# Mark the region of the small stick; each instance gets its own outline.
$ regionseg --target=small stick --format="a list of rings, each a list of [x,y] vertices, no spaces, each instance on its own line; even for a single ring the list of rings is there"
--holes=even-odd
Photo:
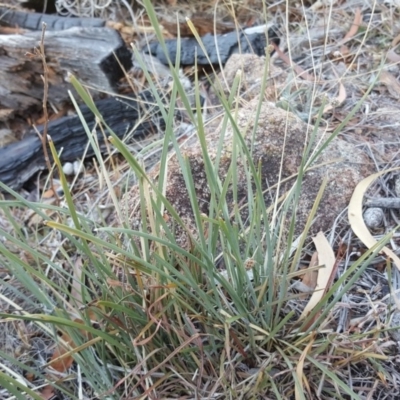
[[[34,52],[36,56],[41,58],[43,66],[43,75],[41,75],[42,80],[44,85],[43,100],[42,104],[44,116],[43,132],[41,135],[35,127],[34,127],[41,140],[43,151],[44,156],[46,164],[48,170],[51,171],[51,165],[48,151],[47,147],[48,137],[48,111],[47,106],[49,86],[49,72],[46,60],[45,53],[44,43],[46,27],[46,23],[42,22],[42,33],[40,42],[39,49],[35,48]],[[57,204],[60,200],[54,185],[53,175],[50,173],[50,185],[56,199]]]
[[[365,206],[370,207],[377,207],[393,209],[400,209],[400,198],[369,198],[364,204]]]

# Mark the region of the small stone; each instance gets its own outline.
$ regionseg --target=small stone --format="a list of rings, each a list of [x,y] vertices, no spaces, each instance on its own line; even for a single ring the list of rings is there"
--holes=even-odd
[[[63,166],[63,171],[65,175],[70,176],[74,174],[74,167],[72,163],[68,162],[66,162]]]
[[[382,227],[384,219],[384,213],[382,209],[377,207],[372,207],[366,209],[363,215],[363,218],[366,225],[371,229],[376,229]]]
[[[74,175],[78,175],[83,171],[83,167],[82,162],[77,160],[78,161],[74,161],[73,166],[73,171]]]

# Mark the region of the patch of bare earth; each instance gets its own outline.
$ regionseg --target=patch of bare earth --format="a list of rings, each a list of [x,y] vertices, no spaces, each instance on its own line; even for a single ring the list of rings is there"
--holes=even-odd
[[[302,156],[312,134],[312,128],[291,113],[281,109],[268,102],[263,102],[257,121],[254,127],[259,99],[255,98],[241,108],[237,116],[237,124],[240,134],[244,136],[248,148],[254,139],[252,156],[253,163],[260,167],[266,203],[270,206],[274,201],[287,193],[292,187],[302,161]],[[364,153],[342,139],[334,139],[331,144],[315,162],[311,171],[305,175],[302,194],[297,211],[297,235],[302,232],[324,177],[328,177],[328,184],[311,232],[325,231],[331,228],[335,219],[347,205],[357,183],[374,171],[374,165]],[[166,196],[181,217],[185,219],[189,231],[196,237],[195,223],[189,197],[179,163],[176,157],[172,157],[168,165]],[[203,154],[200,143],[196,142],[183,147],[182,154],[188,159],[195,184],[197,199],[201,212],[208,215],[208,206],[211,194],[208,187]],[[219,173],[222,184],[232,166],[233,128],[229,127],[225,133]],[[246,202],[248,192],[244,159],[238,158],[235,165],[238,178],[238,204]],[[135,230],[141,227],[141,215],[136,205],[139,197],[138,189],[134,187],[129,194],[130,199],[124,199],[128,204],[128,215]],[[206,133],[207,143],[207,153],[214,164],[217,155],[218,145],[221,139],[221,127]],[[190,248],[190,239],[183,230],[178,233],[179,241],[184,247]],[[318,131],[315,140],[322,143],[328,138],[326,133]],[[229,191],[227,197],[231,198],[230,211],[235,207]],[[241,56],[234,56],[234,62]],[[244,221],[249,215],[242,215]]]

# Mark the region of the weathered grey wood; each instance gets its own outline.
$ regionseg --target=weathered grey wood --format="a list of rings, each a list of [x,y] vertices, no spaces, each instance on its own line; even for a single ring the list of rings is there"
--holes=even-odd
[[[148,135],[163,132],[165,127],[164,122],[160,115],[159,109],[154,107],[155,101],[147,90],[141,93],[138,98],[127,98],[121,99],[111,98],[100,100],[96,104],[105,121],[117,136],[121,138],[129,134],[135,126],[131,137],[135,140],[139,140]],[[32,129],[21,142],[17,142],[0,149],[0,181],[14,189],[18,189],[36,173],[46,168],[42,144],[36,132]],[[86,149],[89,140],[78,116],[70,116],[61,118],[48,124],[48,133],[51,137],[59,153],[62,148],[60,158],[61,162],[74,161],[82,157]],[[87,106],[81,106],[81,111],[91,131],[95,126],[95,119],[93,114]],[[98,126],[96,130],[98,144],[104,149],[104,135]],[[90,146],[85,156],[91,157],[95,154]],[[43,126],[38,126],[39,133],[43,133]]]
[[[376,207],[394,209],[400,209],[400,198],[394,197],[392,198],[371,198],[366,201],[364,205],[368,207]]]
[[[116,30],[106,28],[73,28],[63,31],[45,32],[45,50],[47,63],[50,70],[50,83],[48,101],[57,106],[69,99],[67,90],[72,88],[67,79],[68,73],[73,73],[82,82],[98,89],[112,92],[117,81],[121,78],[123,74],[116,57],[127,70],[132,66],[131,53]],[[43,82],[41,78],[43,71],[41,58],[28,56],[40,45],[41,32],[30,32],[23,35],[0,35],[0,109],[5,108],[15,110],[19,113],[23,113],[27,108],[34,105],[40,107],[43,95]]]
[[[260,33],[246,34],[243,32],[234,31],[221,35],[215,35],[207,34],[201,38],[202,42],[207,54],[207,56],[200,46],[196,38],[180,38],[180,65],[185,66],[194,65],[203,66],[225,64],[231,55],[235,53],[254,53],[260,56],[265,55],[265,49],[267,45],[267,38],[265,33]],[[163,64],[168,65],[168,59],[160,43],[154,42],[143,48],[144,52],[152,55],[158,58]],[[165,40],[169,58],[173,64],[176,59],[178,44],[178,39]],[[273,29],[269,29],[268,34],[269,40],[279,45],[279,39]]]
[[[31,30],[42,30],[42,22],[46,23],[46,30],[50,31],[65,30],[74,27],[81,27],[85,28],[98,27],[105,27],[105,21],[99,18],[77,18],[65,17],[54,15],[38,13],[34,13],[26,11],[20,11],[9,9],[4,7],[0,7],[0,25]]]

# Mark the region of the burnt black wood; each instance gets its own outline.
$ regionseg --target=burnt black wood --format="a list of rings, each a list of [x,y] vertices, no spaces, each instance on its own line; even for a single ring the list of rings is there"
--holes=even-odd
[[[163,132],[166,125],[155,107],[155,102],[152,96],[148,91],[144,91],[136,98],[126,98],[122,99],[110,98],[98,101],[96,105],[105,121],[118,137],[122,138],[132,131],[133,127],[137,126],[130,137],[138,141],[149,134]],[[18,189],[37,172],[46,168],[42,145],[41,141],[35,131],[31,130],[22,141],[14,143],[0,149],[0,181],[4,183],[13,189]],[[63,149],[60,155],[61,162],[74,161],[82,157],[88,142],[88,138],[78,116],[67,116],[59,119],[48,124],[48,133],[51,137],[59,153]],[[95,126],[95,117],[87,106],[80,106],[82,113],[91,131]],[[101,148],[105,150],[104,136],[99,127],[96,131],[98,142]],[[93,147],[89,147],[86,156],[91,158],[94,154]],[[39,133],[43,133],[43,126],[38,126]],[[105,130],[106,136],[110,134]]]
[[[52,31],[65,30],[74,27],[90,28],[97,27],[105,27],[105,21],[99,18],[88,18],[62,17],[62,16],[28,12],[20,11],[16,11],[2,7],[0,7],[0,25],[32,30],[42,30],[42,22],[46,23],[46,31]]]
[[[56,1],[56,0],[20,0],[22,8],[23,7],[32,10],[33,8],[36,12],[43,13],[51,14],[57,12]]]
[[[232,54],[239,53],[254,53],[260,56],[265,55],[265,49],[267,45],[267,39],[265,33],[246,34],[242,32],[235,31],[220,35],[206,34],[201,39],[208,56],[207,58],[195,37],[180,38],[180,66],[191,66],[197,64],[199,66],[209,66],[211,64],[217,66],[220,64],[224,65]],[[168,59],[160,43],[154,42],[143,48],[144,52],[152,55],[158,58],[163,64],[168,65]],[[175,63],[179,41],[175,39],[165,40],[169,58],[172,63]],[[268,39],[278,45],[280,41],[273,29],[268,30]]]

